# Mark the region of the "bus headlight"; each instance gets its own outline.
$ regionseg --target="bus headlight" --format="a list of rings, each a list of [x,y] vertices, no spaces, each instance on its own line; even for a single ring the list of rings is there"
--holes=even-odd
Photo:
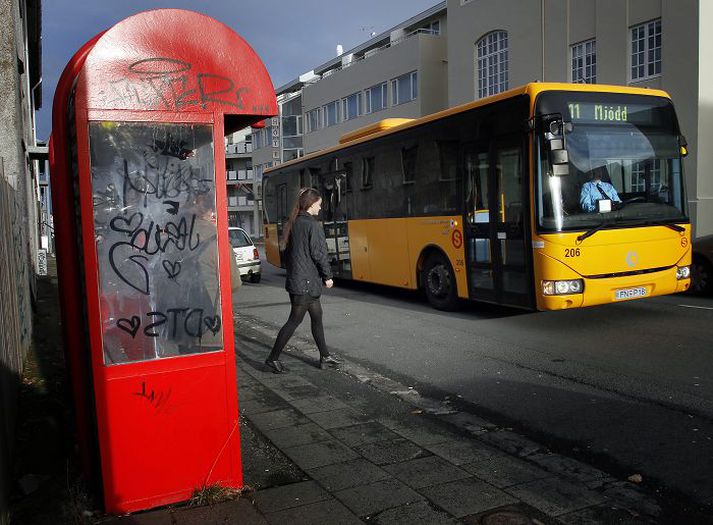
[[[679,280],[686,279],[690,278],[690,267],[688,266],[683,266],[681,267],[677,267],[676,274],[676,278]]]
[[[542,281],[542,291],[544,295],[557,295],[578,294],[583,292],[583,280],[579,279],[574,280],[544,281]]]

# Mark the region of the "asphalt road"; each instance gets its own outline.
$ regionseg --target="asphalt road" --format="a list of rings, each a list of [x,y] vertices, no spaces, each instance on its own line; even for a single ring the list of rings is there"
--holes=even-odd
[[[509,426],[559,452],[567,454],[619,475],[640,474],[648,488],[666,491],[670,496],[713,505],[713,299],[681,295],[648,299],[572,311],[532,313],[468,303],[459,313],[436,312],[419,294],[382,287],[340,282],[323,296],[327,342],[334,351],[415,387],[420,393],[449,402],[501,425]],[[284,288],[284,272],[263,261],[262,283],[244,285],[239,295],[239,313],[279,328],[289,315],[289,300]],[[297,332],[309,338],[309,321],[305,321]]]

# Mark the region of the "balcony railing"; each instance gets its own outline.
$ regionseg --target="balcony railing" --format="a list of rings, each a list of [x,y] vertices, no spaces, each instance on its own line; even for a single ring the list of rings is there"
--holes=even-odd
[[[240,142],[235,144],[226,144],[226,154],[231,155],[244,154],[248,154],[252,152],[253,148],[251,143]]]
[[[235,208],[244,207],[254,208],[255,202],[253,199],[250,199],[245,196],[228,196],[228,208]]]
[[[349,61],[344,63],[340,66],[330,69],[321,74],[321,78],[316,78],[309,83],[318,83],[319,81],[353,65],[355,63],[367,59],[380,53],[387,49],[395,46],[416,35],[423,34],[439,36],[440,32],[424,28],[419,28],[409,33],[398,39],[392,41],[382,46],[365,51],[363,55],[355,56]]]

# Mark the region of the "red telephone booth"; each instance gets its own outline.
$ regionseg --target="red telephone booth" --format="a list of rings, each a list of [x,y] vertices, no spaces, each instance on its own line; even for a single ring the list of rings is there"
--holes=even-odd
[[[231,293],[223,136],[278,113],[274,91],[265,66],[246,42],[226,26],[206,16],[184,10],[162,9],[134,15],[91,40],[76,53],[61,77],[54,99],[51,178],[53,187],[59,276],[65,344],[77,408],[79,442],[85,469],[89,474],[98,456],[106,511],[114,513],[129,512],[185,500],[196,490],[215,484],[239,488],[242,483]]]

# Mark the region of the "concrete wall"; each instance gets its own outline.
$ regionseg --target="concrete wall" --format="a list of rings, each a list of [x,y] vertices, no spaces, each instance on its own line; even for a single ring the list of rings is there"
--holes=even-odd
[[[533,0],[472,0],[462,6],[460,0],[448,0],[448,32],[449,104],[453,106],[475,100],[477,91],[476,70],[476,44],[479,39],[495,30],[504,30],[508,32],[509,42],[509,84],[511,88],[535,80],[543,80],[541,24],[541,2]]]
[[[25,71],[29,71],[24,40],[24,24],[20,17],[18,2],[14,0],[0,0],[0,18],[4,24],[0,37],[0,92],[3,98],[0,102],[0,525],[8,522],[8,495],[15,426],[17,393],[25,355],[29,347],[31,334],[31,301],[35,276],[34,256],[36,252],[37,226],[36,218],[37,202],[34,177],[31,164],[27,160],[23,145],[34,146],[34,115],[32,111],[27,74],[20,75],[18,71],[18,56],[24,61]]]
[[[689,195],[696,198],[691,207],[693,215],[696,219],[696,235],[713,234],[713,149],[711,145],[713,141],[713,69],[711,62],[713,55],[713,32],[708,22],[713,20],[713,3],[708,0],[700,0],[700,14],[697,26],[688,28],[690,33],[698,33],[698,55],[690,57],[691,63],[698,64],[698,78],[696,83],[689,88],[698,90],[697,125],[694,133],[687,128],[683,128],[693,149],[689,159],[694,158],[695,162],[693,171],[690,163],[686,166],[689,170],[689,183],[688,187]],[[681,65],[689,61],[681,60]],[[695,140],[693,145],[691,138]]]
[[[713,19],[713,2],[702,0],[472,0],[462,5],[461,0],[448,0],[448,36],[449,102],[450,106],[474,100],[477,92],[475,63],[476,55],[475,44],[481,37],[494,30],[506,30],[509,38],[509,88],[538,80],[571,82],[571,45],[594,38],[597,46],[597,82],[604,84],[632,85],[663,89],[670,93],[677,110],[682,131],[688,140],[690,155],[686,161],[687,183],[691,216],[697,236],[713,233],[713,178],[709,174],[713,169],[713,150],[704,146],[713,140],[713,69],[708,64],[713,51],[713,33],[707,27]],[[643,81],[631,82],[631,27],[658,18],[662,20],[662,72],[660,76]]]

